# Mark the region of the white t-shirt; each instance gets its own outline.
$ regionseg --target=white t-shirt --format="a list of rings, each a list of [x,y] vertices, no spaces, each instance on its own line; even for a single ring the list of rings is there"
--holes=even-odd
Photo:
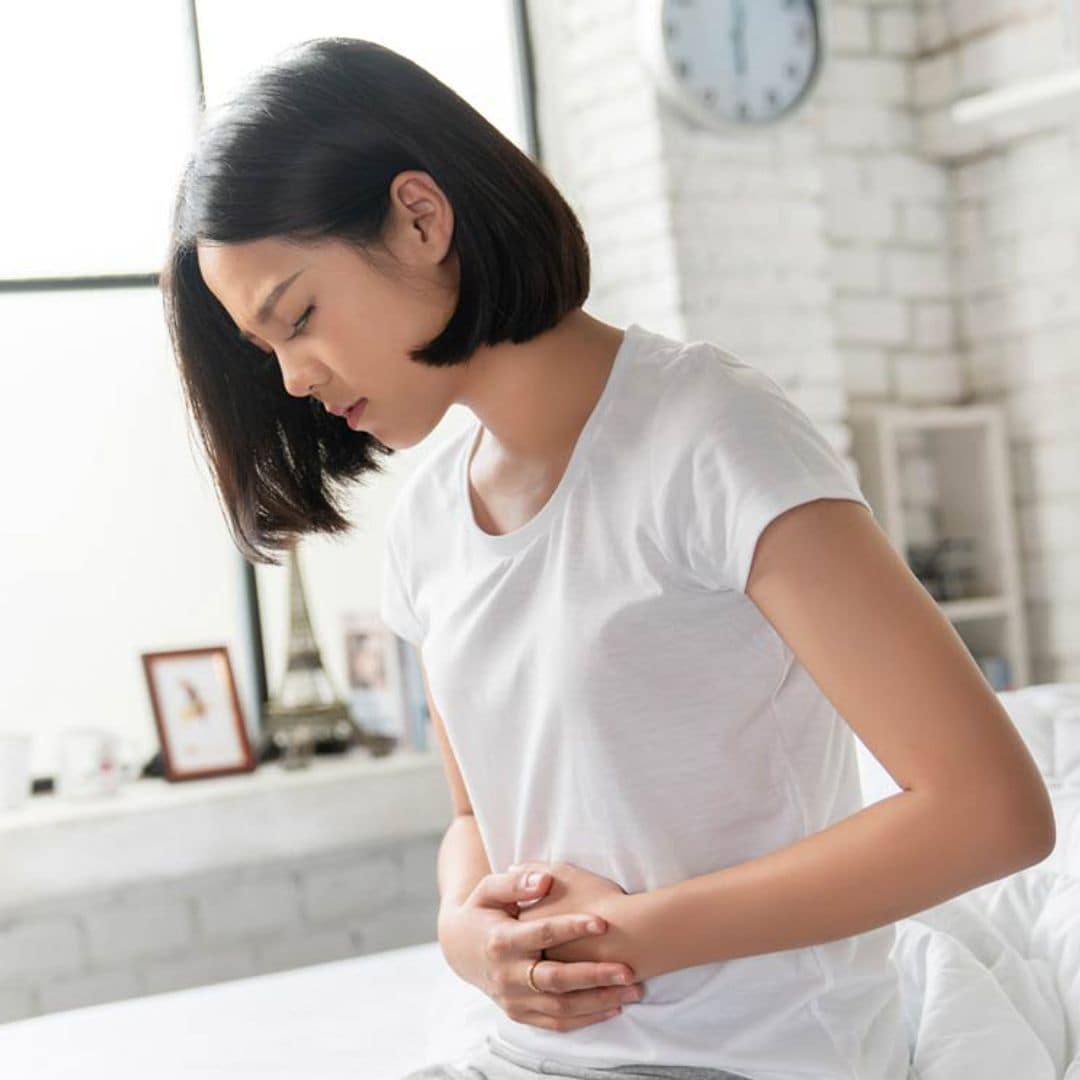
[[[853,733],[744,590],[756,541],[767,523],[789,507],[824,496],[867,503],[846,463],[773,379],[708,341],[681,343],[632,323],[555,492],[535,516],[510,534],[492,535],[477,526],[468,494],[466,462],[482,427],[478,420],[437,448],[404,483],[388,522],[382,615],[390,629],[418,646],[494,872],[525,860],[567,861],[614,880],[628,893],[651,890],[764,855],[846,818],[863,807]],[[839,941],[689,967],[645,980],[645,997],[614,1018],[570,1032],[549,1031],[499,1015],[495,1036],[530,1053],[594,1068],[643,1063],[722,1067],[761,1080],[906,1080],[909,1049],[890,925]]]

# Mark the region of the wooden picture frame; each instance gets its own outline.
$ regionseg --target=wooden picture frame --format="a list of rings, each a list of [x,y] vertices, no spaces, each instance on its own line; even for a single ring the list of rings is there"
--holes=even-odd
[[[397,739],[399,746],[407,742],[408,720],[397,639],[374,610],[352,610],[342,614],[342,625],[346,675],[346,689],[352,718],[367,730]]]
[[[161,747],[164,776],[170,781],[192,780],[253,771],[257,766],[244,721],[227,647],[220,646],[142,653],[141,657]]]

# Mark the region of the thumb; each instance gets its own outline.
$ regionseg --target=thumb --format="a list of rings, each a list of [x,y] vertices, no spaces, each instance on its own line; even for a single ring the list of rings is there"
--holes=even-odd
[[[474,902],[481,906],[501,906],[521,900],[537,898],[550,884],[550,874],[546,872],[521,870],[512,872],[494,873],[485,876],[478,884],[474,893]]]

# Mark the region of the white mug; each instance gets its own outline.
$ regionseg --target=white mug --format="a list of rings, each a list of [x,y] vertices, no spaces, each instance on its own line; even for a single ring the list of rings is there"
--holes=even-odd
[[[106,729],[89,727],[67,729],[59,737],[60,754],[56,780],[56,795],[67,798],[80,798],[114,794],[124,782],[135,778],[139,771],[135,763],[120,760],[120,739]]]
[[[19,808],[31,794],[32,785],[31,766],[30,762],[32,737],[28,734],[14,733],[0,733],[0,811]]]

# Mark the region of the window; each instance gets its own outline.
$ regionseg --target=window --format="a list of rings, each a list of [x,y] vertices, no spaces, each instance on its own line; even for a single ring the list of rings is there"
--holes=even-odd
[[[69,726],[99,725],[132,741],[143,763],[159,749],[139,656],[144,651],[223,643],[228,645],[249,727],[256,730],[257,693],[249,653],[245,579],[252,571],[234,549],[183,402],[157,287],[175,189],[197,125],[202,80],[211,105],[250,69],[294,41],[334,34],[371,38],[408,55],[461,93],[522,147],[527,131],[515,20],[521,0],[484,0],[471,5],[467,25],[455,6],[427,0],[407,6],[317,1],[285,6],[241,0],[100,0],[94,4],[38,3],[6,16],[0,47],[0,91],[22,107],[8,110],[0,218],[0,293],[5,381],[0,400],[0,449],[4,462],[4,508],[0,518],[0,609],[4,614],[4,683],[0,729],[33,734],[32,772],[39,779],[56,773],[56,737]],[[376,608],[383,516],[411,463],[428,450],[423,445],[398,455],[396,472],[355,492],[355,515],[364,522],[347,541],[309,541],[301,549],[311,615],[330,674],[344,688],[344,645],[339,618],[347,608]],[[288,600],[285,568],[259,567],[256,577],[263,606],[270,689],[284,668]],[[457,405],[444,422],[448,431],[465,417]]]

